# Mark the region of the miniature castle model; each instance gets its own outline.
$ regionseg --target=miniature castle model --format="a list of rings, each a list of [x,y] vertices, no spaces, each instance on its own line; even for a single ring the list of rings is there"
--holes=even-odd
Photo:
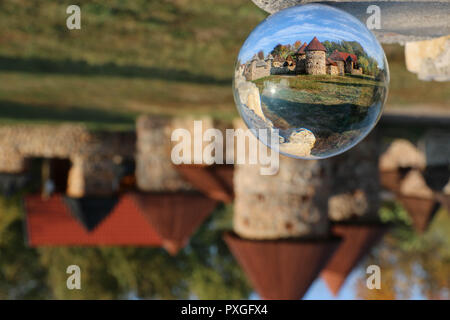
[[[323,75],[327,74],[344,76],[346,74],[362,74],[362,68],[358,66],[357,56],[353,54],[342,52],[336,50],[326,58],[326,48],[315,36],[309,44],[303,43],[294,55],[289,55],[284,59],[279,55],[272,56],[270,53],[264,60],[255,54],[251,60],[244,67],[243,74],[248,82],[272,75],[294,74]]]

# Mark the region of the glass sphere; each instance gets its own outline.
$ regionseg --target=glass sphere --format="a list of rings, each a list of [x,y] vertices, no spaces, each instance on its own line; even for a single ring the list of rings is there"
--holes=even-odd
[[[235,101],[240,114],[246,124],[263,143],[288,156],[306,159],[318,159],[330,157],[346,151],[362,140],[373,128],[380,117],[387,96],[389,79],[388,65],[382,47],[368,28],[354,17],[344,11],[327,6],[315,4],[291,7],[280,11],[268,17],[253,30],[243,45],[238,55],[233,82],[233,89]],[[269,132],[276,135],[276,139],[263,139],[259,132]]]

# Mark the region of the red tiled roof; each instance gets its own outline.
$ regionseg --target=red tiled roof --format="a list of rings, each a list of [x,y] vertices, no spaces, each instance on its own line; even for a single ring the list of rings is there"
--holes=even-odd
[[[346,60],[349,56],[354,60],[352,61],[357,62],[357,57],[356,55],[343,52],[341,52],[337,50],[335,50],[328,58],[334,61],[346,61]]]
[[[304,43],[303,44],[299,49],[298,48],[297,54],[303,54],[305,53],[305,49],[307,46],[306,42]]]
[[[27,216],[28,241],[31,246],[53,246],[76,245],[124,245],[161,246],[162,242],[160,237],[144,216],[138,210],[131,196],[126,194],[120,198],[118,203],[111,213],[103,220],[97,228],[90,232],[86,231],[70,213],[63,200],[62,195],[54,195],[46,200],[39,195],[27,195],[25,198],[25,204]]]
[[[222,201],[226,203],[232,202],[233,198],[233,166],[229,165],[176,165],[175,167],[184,179],[191,183],[192,186],[207,196],[218,201]]]
[[[326,60],[326,64],[329,65],[337,66],[337,63],[334,61],[328,58]]]
[[[317,38],[318,37],[314,37],[312,40],[305,49],[305,51],[325,51],[326,53],[326,49],[323,45]]]

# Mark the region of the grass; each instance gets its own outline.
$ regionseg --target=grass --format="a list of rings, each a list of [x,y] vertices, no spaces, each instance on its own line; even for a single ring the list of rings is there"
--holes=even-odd
[[[349,75],[343,76],[319,75],[273,75],[254,81],[262,94],[262,106],[264,113],[281,132],[285,137],[289,137],[292,129],[302,127],[312,131],[317,140],[311,154],[317,156],[324,156],[350,144],[376,120],[376,116],[379,111],[379,105],[376,97],[382,97],[385,85],[368,76],[353,76]],[[274,83],[278,84],[276,91],[272,93],[266,89]]]
[[[231,91],[231,79],[234,63],[240,47],[253,28],[268,15],[247,0],[193,0],[151,1],[141,0],[127,1],[113,0],[108,2],[87,0],[78,1],[82,11],[81,30],[69,31],[64,24],[67,17],[65,10],[71,1],[52,2],[19,0],[5,0],[0,2],[0,117],[0,123],[41,123],[82,122],[93,128],[128,129],[133,127],[135,117],[142,113],[174,115],[192,114],[197,115],[209,114],[218,119],[228,121],[237,115]],[[396,105],[423,103],[448,107],[450,88],[448,83],[427,83],[417,80],[415,75],[406,72],[400,46],[388,46],[388,53],[394,58],[390,62],[392,79],[389,102]],[[309,83],[309,90],[318,90],[317,85]]]

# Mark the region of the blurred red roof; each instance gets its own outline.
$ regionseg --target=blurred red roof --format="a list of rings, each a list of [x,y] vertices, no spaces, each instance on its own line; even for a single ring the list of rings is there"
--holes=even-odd
[[[31,246],[53,246],[76,245],[125,245],[159,246],[163,243],[160,237],[144,216],[139,211],[132,197],[128,194],[121,196],[118,203],[109,215],[93,230],[89,232],[73,217],[65,203],[62,195],[54,195],[47,199],[43,199],[39,193],[34,195],[27,195],[25,198],[25,205],[27,216],[28,241]]]
[[[319,241],[294,239],[260,240],[248,240],[240,237],[233,233],[226,233],[224,238],[230,250],[241,266],[255,289],[262,298],[267,299],[287,299],[296,300],[302,298],[325,265],[337,247],[340,240],[336,238]]]
[[[322,270],[321,276],[324,280],[332,293],[336,296],[346,279],[353,269],[382,237],[387,229],[386,226],[379,224],[335,224],[332,229],[333,233],[343,238],[343,240],[323,271]]]
[[[39,194],[25,196],[25,204],[27,219],[28,243],[32,246],[98,245],[132,246],[164,246],[170,253],[174,254],[188,242],[189,238],[204,220],[213,210],[217,202],[198,193],[169,193],[165,194],[127,193],[120,196],[118,203],[106,217],[91,231],[86,230],[71,212],[62,195],[58,194],[45,199]]]

